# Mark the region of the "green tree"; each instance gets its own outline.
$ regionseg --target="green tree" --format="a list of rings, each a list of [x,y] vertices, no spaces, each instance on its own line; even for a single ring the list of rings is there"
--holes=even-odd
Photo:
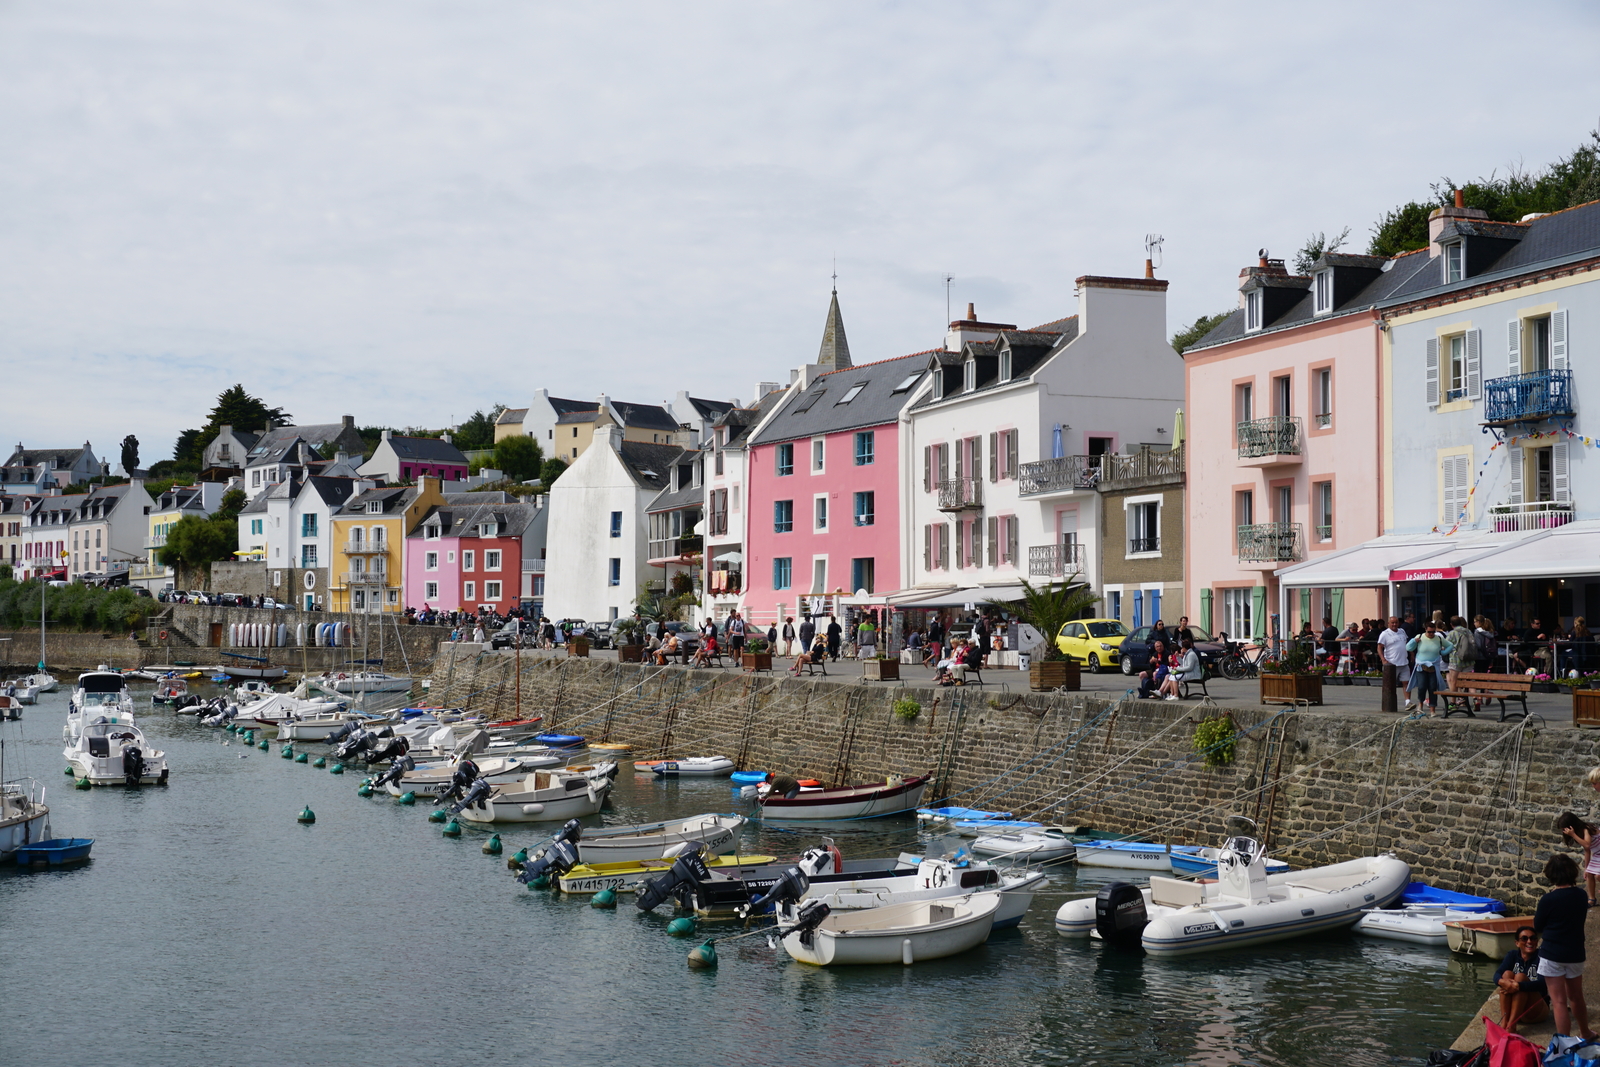
[[[120,457],[123,468],[130,476],[139,467],[139,442],[136,436],[131,434],[126,436],[121,443],[121,453]]]
[[[502,471],[506,478],[517,481],[524,481],[540,477],[545,462],[539,443],[530,436],[518,434],[503,439],[495,444],[491,463],[494,468]]]
[[[270,407],[262,400],[246,392],[242,384],[236,384],[220,393],[204,427],[196,430],[186,430],[181,433],[175,446],[174,460],[181,469],[198,471],[202,465],[204,449],[216,438],[222,426],[227,425],[241,431],[259,433],[267,428],[289,425],[293,417],[281,408]]]
[[[1314,264],[1325,254],[1339,252],[1350,233],[1350,229],[1347,225],[1340,233],[1331,238],[1321,232],[1312,235],[1295,255],[1294,265],[1295,273],[1302,276],[1309,275]]]
[[[539,470],[539,478],[546,490],[556,481],[567,468],[568,464],[559,457],[552,457],[545,460]]]
[[[157,550],[157,563],[175,568],[178,587],[182,588],[192,584],[189,580],[199,572],[209,576],[212,563],[232,559],[238,547],[237,518],[246,501],[243,491],[235,489],[225,493],[216,512],[211,517],[185,516],[173,525],[167,536],[165,545]]]
[[[1228,316],[1231,312],[1223,312],[1210,316],[1201,315],[1194,323],[1174,335],[1171,340],[1171,345],[1180,355],[1197,343]]]
[[[1056,638],[1066,623],[1084,616],[1101,598],[1095,595],[1085,586],[1078,583],[1078,575],[1074,575],[1061,584],[1047,583],[1041,587],[1035,587],[1025,579],[1020,579],[1025,594],[1023,600],[1011,604],[1011,611],[1039,631],[1045,639],[1044,651],[1040,659],[1046,661],[1067,659],[1057,646]]]
[[[459,425],[453,435],[453,443],[463,451],[483,450],[495,447],[494,434],[495,419],[503,406],[497,405],[497,410],[489,414],[479,411],[474,412],[472,416]]]

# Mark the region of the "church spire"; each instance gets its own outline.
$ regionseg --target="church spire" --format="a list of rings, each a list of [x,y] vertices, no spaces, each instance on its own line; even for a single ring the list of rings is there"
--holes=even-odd
[[[818,359],[818,363],[830,369],[846,368],[852,365],[849,349],[838,301],[837,300],[836,275]]]

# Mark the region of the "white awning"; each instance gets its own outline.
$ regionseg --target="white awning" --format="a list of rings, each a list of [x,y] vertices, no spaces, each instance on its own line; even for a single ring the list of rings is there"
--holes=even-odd
[[[1277,571],[1281,584],[1287,588],[1371,586],[1387,586],[1390,571],[1408,560],[1430,556],[1440,547],[1442,539],[1436,536],[1413,538],[1381,538]]]
[[[962,607],[968,604],[1003,603],[1021,600],[1024,594],[1021,584],[971,587],[942,591],[931,591],[924,597],[908,596],[904,598],[895,597],[894,606],[900,609]]]
[[[1600,522],[1573,524],[1522,538],[1491,554],[1478,556],[1463,566],[1462,575],[1470,580],[1504,578],[1566,577],[1584,575],[1600,575]]]
[[[1347,550],[1276,572],[1284,588],[1383,586],[1391,581],[1553,577],[1600,574],[1600,522],[1573,523],[1553,530],[1512,533],[1482,533],[1446,538],[1434,534],[1424,538],[1379,538]]]

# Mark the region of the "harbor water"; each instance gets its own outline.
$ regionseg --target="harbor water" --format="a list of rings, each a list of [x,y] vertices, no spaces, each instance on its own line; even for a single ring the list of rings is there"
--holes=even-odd
[[[170,756],[168,788],[72,790],[60,753],[68,685],[45,697],[7,730],[6,769],[44,781],[55,834],[96,838],[92,862],[75,870],[33,873],[0,866],[0,1063],[38,1067],[119,1063],[201,1065],[647,1063],[657,1067],[743,1063],[960,1065],[1409,1064],[1450,1043],[1492,987],[1490,960],[1343,934],[1179,961],[1154,960],[1054,934],[1051,918],[1063,899],[1091,892],[1116,873],[1058,867],[1021,925],[970,953],[907,967],[818,969],[794,962],[759,936],[721,945],[719,969],[691,972],[684,957],[699,940],[668,937],[669,908],[641,915],[625,894],[614,912],[589,907],[587,898],[528,891],[480,847],[489,834],[467,824],[460,839],[443,838],[426,801],[404,808],[388,797],[357,798],[358,772],[338,776],[258,750],[148,702],[149,684],[134,688],[148,740]],[[744,811],[725,779],[661,782],[625,767],[602,821],[615,825],[711,811]],[[797,831],[751,825],[742,848],[790,857],[828,832],[849,858],[920,850],[927,841],[908,818]],[[555,826],[502,830],[507,857]],[[702,936],[739,932],[738,924],[709,922]],[[313,826],[295,822],[303,806],[317,813]]]

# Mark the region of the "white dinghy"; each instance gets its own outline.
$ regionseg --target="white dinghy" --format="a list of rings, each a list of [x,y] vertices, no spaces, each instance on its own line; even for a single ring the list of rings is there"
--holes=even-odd
[[[1044,862],[1065,863],[1076,859],[1077,849],[1068,830],[1055,827],[1043,827],[1036,830],[1021,830],[1013,832],[993,834],[981,834],[971,844],[971,850],[976,854],[1010,859],[1027,863]]]
[[[646,824],[606,828],[582,828],[580,837],[574,842],[583,864],[637,862],[665,857],[688,842],[701,845],[709,856],[735,851],[739,834],[747,821],[745,817],[735,814],[704,814],[686,818]]]
[[[584,771],[539,770],[529,774],[519,782],[497,784],[476,781],[461,801],[452,806],[450,812],[465,820],[476,823],[521,823],[563,821],[597,813],[603,805],[613,786],[614,764],[603,764]]]
[[[731,775],[735,768],[734,761],[724,756],[717,755],[706,757],[693,757],[684,759],[659,761],[652,764],[651,769],[657,777],[671,778],[678,777],[717,777]]]
[[[975,948],[988,938],[1001,900],[1001,893],[991,890],[961,896],[888,905],[863,910],[831,912],[824,904],[809,902],[801,906],[796,924],[788,926],[781,943],[791,957],[800,962],[821,966],[910,963],[952,956]]]
[[[419,797],[439,797],[450,787],[463,760],[452,764],[430,764],[417,767],[400,775],[398,781],[390,781],[385,784],[386,791],[395,797],[411,791]],[[475,770],[471,780],[484,780],[496,785],[524,778],[541,765],[516,757],[490,757],[471,761]]]
[[[987,864],[967,864],[945,859],[924,859],[916,869],[893,875],[843,882],[818,882],[811,885],[804,898],[828,904],[833,913],[966,896],[974,892],[997,891],[1001,896],[992,921],[992,929],[1002,929],[1018,925],[1036,894],[1048,880],[1044,872],[1018,869],[1001,870]]]

